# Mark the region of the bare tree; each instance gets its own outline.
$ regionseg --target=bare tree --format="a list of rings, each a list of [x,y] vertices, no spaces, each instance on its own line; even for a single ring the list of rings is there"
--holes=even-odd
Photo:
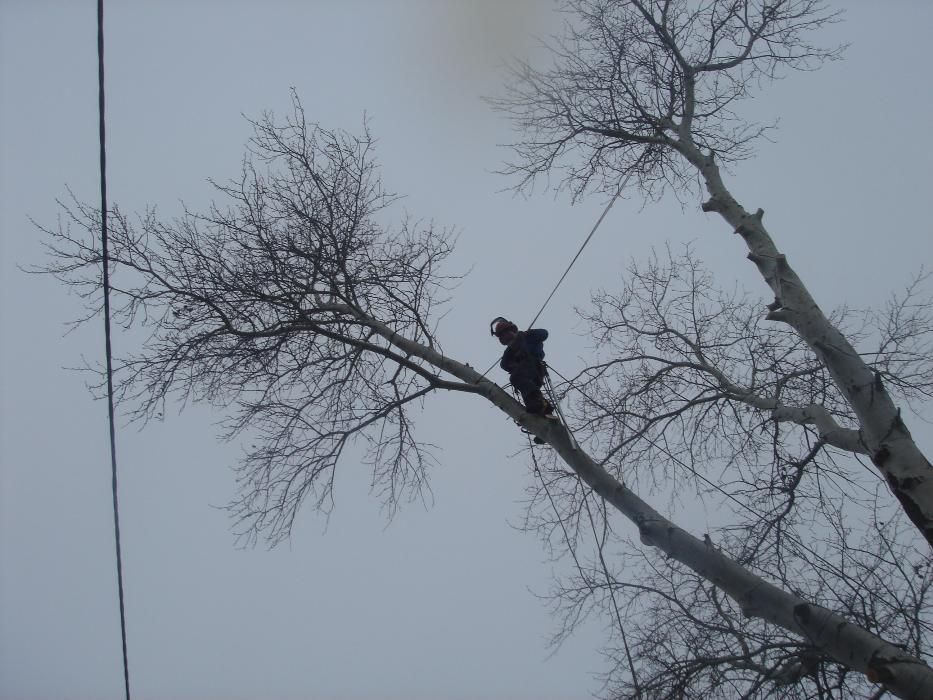
[[[763,224],[763,211],[745,208],[732,196],[723,179],[721,165],[749,157],[753,143],[768,127],[744,121],[736,112],[739,101],[788,69],[810,70],[839,55],[840,48],[822,49],[810,40],[813,31],[838,18],[822,0],[568,0],[571,16],[565,36],[552,47],[554,64],[546,70],[520,65],[509,96],[496,104],[513,117],[522,134],[508,172],[519,176],[519,188],[531,186],[541,176],[562,173],[562,184],[579,197],[590,191],[617,192],[618,182],[632,174],[648,197],[658,197],[668,188],[686,195],[698,185],[710,196],[701,209],[718,214],[748,244],[749,256],[774,294],[765,319],[785,324],[806,346],[816,375],[825,373],[834,385],[832,401],[846,403],[854,421],[837,427],[825,411],[796,405],[810,415],[780,413],[784,419],[824,426],[822,439],[855,442],[882,474],[901,507],[928,543],[933,546],[933,467],[914,442],[893,397],[882,366],[871,366],[815,301]]]
[[[705,190],[709,197],[701,209],[719,214],[742,239],[774,297],[763,313],[761,301],[719,291],[691,254],[629,269],[619,294],[601,294],[583,312],[599,356],[564,388],[573,399],[575,434],[621,482],[673,498],[702,497],[719,516],[705,542],[789,591],[818,602],[928,658],[930,545],[933,539],[933,470],[910,436],[895,400],[908,407],[930,398],[932,321],[920,276],[883,310],[823,312],[763,227],[763,213],[742,207],[725,186],[721,168],[752,155],[753,142],[771,127],[740,118],[739,101],[790,69],[809,70],[840,56],[840,48],[821,48],[809,37],[838,16],[819,0],[569,0],[566,33],[552,44],[550,68],[519,64],[508,96],[494,103],[513,118],[521,135],[507,169],[522,190],[553,177],[577,199],[593,191],[617,195],[621,182],[635,181],[649,200],[671,191],[683,202]],[[622,574],[605,564],[645,556],[597,516],[590,527],[585,495],[557,465],[551,465],[552,490],[533,493],[529,524],[551,539],[559,528],[578,564],[587,540],[596,550],[574,579],[559,586],[553,597],[569,631],[590,608],[611,620],[616,649],[609,688],[625,697],[854,697],[867,696],[865,681],[812,647],[809,639],[750,623],[678,557]],[[925,546],[900,524],[906,516]]]
[[[161,412],[168,399],[207,401],[229,412],[228,438],[248,431],[254,445],[240,466],[241,497],[230,506],[244,538],[266,537],[273,543],[287,536],[302,503],[328,509],[334,472],[350,442],[366,443],[374,481],[390,505],[424,487],[431,446],[415,437],[410,410],[435,392],[456,391],[480,395],[551,446],[604,511],[610,507],[634,522],[644,543],[656,547],[732,599],[743,615],[778,625],[839,665],[872,676],[903,698],[933,695],[933,669],[917,657],[828,608],[775,585],[669,521],[588,454],[560,424],[530,414],[495,383],[440,350],[432,314],[452,279],[440,267],[452,244],[444,232],[406,222],[392,227],[388,222],[393,197],[384,190],[372,155],[372,140],[307,124],[296,98],[293,114],[281,125],[269,115],[254,123],[255,131],[240,179],[216,187],[225,204],[165,222],[150,212],[134,221],[114,210],[111,237],[115,313],[124,324],[149,331],[139,352],[117,363],[121,402],[143,420]],[[74,202],[58,227],[46,229],[52,259],[45,269],[86,298],[89,318],[101,312],[100,211]]]
[[[435,388],[476,390],[469,386],[447,382],[390,344],[378,345],[378,332],[357,316],[379,319],[397,334],[432,349],[437,343],[427,322],[448,281],[437,269],[451,249],[447,233],[406,221],[395,229],[383,228],[378,219],[396,198],[384,190],[372,154],[374,144],[368,131],[361,137],[308,125],[296,96],[293,115],[281,127],[268,115],[256,124],[248,156],[238,180],[215,186],[228,204],[163,223],[150,211],[135,224],[118,210],[113,211],[111,238],[116,317],[128,327],[135,324],[151,330],[143,353],[123,359],[116,367],[121,401],[143,420],[161,413],[169,395],[239,408],[226,422],[228,439],[250,428],[252,447],[239,468],[243,497],[233,507],[242,534],[250,540],[264,534],[273,544],[287,535],[301,503],[310,498],[318,508],[329,508],[335,465],[349,442],[363,440],[373,467],[373,483],[390,506],[406,495],[416,496],[425,484],[431,449],[413,437],[408,411]],[[53,272],[87,299],[94,314],[101,310],[99,242],[87,235],[99,229],[99,213],[75,201],[66,226],[52,233]],[[284,167],[263,170],[257,166],[273,163]]]
[[[640,491],[671,495],[679,512],[690,499],[701,497],[708,513],[706,543],[783,588],[837,611],[929,661],[933,614],[929,593],[933,560],[897,506],[882,495],[887,485],[868,464],[853,471],[851,462],[866,453],[855,432],[841,426],[856,420],[827,372],[792,330],[763,323],[757,300],[719,291],[688,248],[684,254],[629,267],[620,293],[599,295],[584,313],[595,350],[590,366],[566,382],[565,415],[572,416],[576,438],[602,457],[602,467]],[[870,686],[865,679],[784,630],[742,619],[739,608],[701,577],[675,560],[656,562],[616,530],[571,473],[550,462],[545,483],[533,489],[527,526],[540,532],[560,552],[571,550],[578,572],[548,595],[563,622],[556,640],[568,635],[588,613],[609,621],[612,697],[765,697],[779,686],[781,697],[867,697]],[[898,367],[907,379],[888,382],[905,402],[929,396],[931,358],[923,347],[933,328],[928,301],[917,297],[917,281],[880,314],[842,309],[831,318],[862,346],[878,345],[868,356],[874,368]]]

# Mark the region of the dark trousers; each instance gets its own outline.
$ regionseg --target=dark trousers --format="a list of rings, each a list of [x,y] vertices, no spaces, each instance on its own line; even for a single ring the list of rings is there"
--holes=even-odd
[[[510,380],[512,385],[520,394],[528,412],[540,415],[550,413],[551,406],[544,397],[541,391],[544,378],[544,368],[539,366],[522,368],[510,374]]]

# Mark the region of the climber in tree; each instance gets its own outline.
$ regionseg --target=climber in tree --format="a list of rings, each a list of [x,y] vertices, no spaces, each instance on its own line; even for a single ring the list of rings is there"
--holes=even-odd
[[[506,347],[499,364],[509,375],[512,386],[520,393],[526,408],[530,413],[547,417],[554,412],[554,407],[541,393],[546,371],[543,343],[548,338],[548,331],[544,329],[531,329],[521,332],[515,324],[502,317],[498,317],[490,323],[490,332]]]

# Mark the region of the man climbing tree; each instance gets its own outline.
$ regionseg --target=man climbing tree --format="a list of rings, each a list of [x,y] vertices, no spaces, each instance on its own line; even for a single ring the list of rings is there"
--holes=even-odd
[[[498,317],[491,323],[491,334],[497,337],[502,345],[506,345],[499,366],[508,373],[513,388],[520,393],[526,408],[530,413],[545,416],[553,414],[554,407],[543,395],[541,389],[543,385],[546,371],[543,343],[548,338],[548,331],[544,329],[531,329],[521,332],[515,324],[502,317]]]

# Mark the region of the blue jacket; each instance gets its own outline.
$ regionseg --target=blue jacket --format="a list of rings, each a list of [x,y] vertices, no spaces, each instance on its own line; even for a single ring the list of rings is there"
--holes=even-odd
[[[506,347],[500,362],[500,367],[511,374],[520,373],[539,373],[541,363],[545,355],[543,345],[548,336],[548,331],[544,329],[532,329],[519,333],[514,341]]]

